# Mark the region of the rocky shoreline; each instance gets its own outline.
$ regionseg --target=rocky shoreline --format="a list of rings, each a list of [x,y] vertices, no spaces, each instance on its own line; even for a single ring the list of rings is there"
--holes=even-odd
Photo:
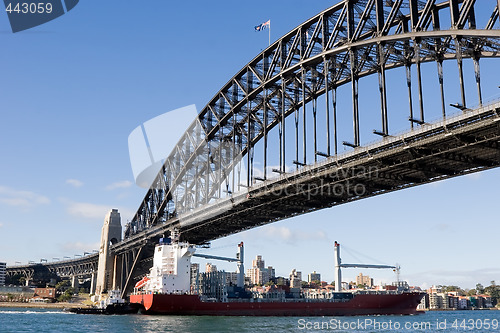
[[[34,303],[14,302],[0,302],[0,308],[27,308],[50,309],[60,309],[76,307],[86,307],[86,305],[79,303],[57,302],[59,303]]]

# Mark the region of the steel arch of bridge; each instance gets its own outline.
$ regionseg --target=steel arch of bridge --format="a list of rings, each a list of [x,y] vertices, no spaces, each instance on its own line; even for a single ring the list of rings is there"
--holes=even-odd
[[[285,173],[287,153],[285,142],[285,119],[295,114],[295,163],[299,168],[307,165],[305,122],[302,127],[304,140],[302,150],[303,156],[299,156],[299,121],[301,114],[304,122],[310,109],[314,118],[314,159],[335,156],[341,144],[356,148],[360,146],[358,81],[363,77],[377,73],[379,80],[381,128],[373,132],[384,137],[390,135],[387,107],[386,70],[400,67],[406,70],[409,104],[408,119],[412,127],[425,124],[421,71],[421,63],[435,61],[441,93],[442,116],[446,119],[442,61],[452,59],[457,61],[461,99],[460,108],[467,108],[462,66],[464,57],[473,59],[479,104],[482,104],[479,60],[485,57],[498,57],[500,53],[500,32],[498,28],[500,0],[488,2],[491,14],[484,27],[477,27],[475,9],[479,6],[475,0],[422,1],[412,0],[344,0],[315,16],[288,33],[262,52],[237,73],[208,103],[182,137],[168,158],[133,219],[127,226],[125,233],[126,238],[185,213],[207,206],[222,196],[221,184],[227,182],[226,195],[230,196],[235,189],[234,183],[229,187],[228,175],[243,157],[246,164],[246,187],[253,187],[253,149],[257,143],[263,143],[264,148],[262,181],[267,179],[268,137],[270,130],[278,126],[280,140],[279,149],[279,173]],[[339,143],[337,133],[337,88],[346,84],[351,84],[353,133],[352,141]],[[325,97],[327,133],[327,152],[317,151],[316,127],[317,97]],[[416,66],[418,96],[412,96],[412,66]],[[413,110],[413,99],[418,100],[419,110]],[[450,19],[449,26],[442,24],[444,15]]]

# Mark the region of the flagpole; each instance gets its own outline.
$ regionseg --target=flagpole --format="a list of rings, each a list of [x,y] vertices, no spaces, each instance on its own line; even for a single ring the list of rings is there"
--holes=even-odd
[[[271,39],[271,22],[269,19],[269,45],[270,47]]]

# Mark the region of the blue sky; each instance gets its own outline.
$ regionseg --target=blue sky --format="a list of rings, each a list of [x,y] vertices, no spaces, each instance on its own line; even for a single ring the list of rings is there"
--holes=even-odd
[[[132,130],[146,121],[165,112],[195,103],[199,111],[219,89],[243,66],[268,45],[267,32],[254,33],[254,26],[271,19],[273,40],[331,5],[333,1],[263,1],[171,2],[156,0],[137,2],[86,0],[58,19],[28,31],[12,34],[5,13],[0,15],[0,37],[4,46],[1,54],[0,97],[0,260],[10,264],[71,256],[97,249],[104,215],[112,208],[118,208],[122,214],[122,223],[131,218],[145,194],[145,190],[135,186],[128,155],[127,138]],[[281,275],[287,275],[294,267],[306,274],[316,269],[327,282],[333,280],[333,241],[337,240],[346,247],[342,251],[344,262],[363,261],[402,265],[402,277],[417,285],[454,284],[469,288],[479,282],[488,285],[491,280],[500,280],[500,266],[495,258],[500,252],[497,236],[500,232],[497,204],[499,169],[388,194],[283,221],[213,242],[212,255],[234,255],[238,241],[245,241],[247,267],[258,253]],[[498,66],[495,60],[482,61],[484,98],[498,98]],[[360,103],[362,108],[379,99],[377,91],[368,87],[377,80],[367,79],[360,84],[360,90],[374,92]],[[379,281],[390,282],[394,277],[392,272],[361,270]],[[435,80],[435,63],[424,66],[424,79]],[[401,96],[391,99],[390,107],[406,101],[406,91],[402,89]],[[473,83],[472,64],[466,61],[466,81]],[[354,279],[360,270],[345,270],[345,280]],[[388,73],[388,78],[400,83],[401,72]],[[445,66],[451,81],[455,65],[451,62]],[[233,264],[217,263],[218,267],[234,270]],[[392,128],[400,130],[407,126],[395,121]],[[392,96],[403,88],[395,82]],[[451,87],[446,96],[459,96]],[[431,106],[436,103],[433,97],[425,102]],[[474,104],[473,94],[467,97]]]

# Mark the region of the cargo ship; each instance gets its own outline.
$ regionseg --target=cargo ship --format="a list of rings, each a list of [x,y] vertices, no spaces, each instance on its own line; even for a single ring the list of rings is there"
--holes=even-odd
[[[202,273],[202,281],[193,282],[191,276],[191,258],[194,256],[225,260],[226,258],[195,254],[196,248],[190,244],[167,238],[161,239],[155,250],[152,267],[149,274],[135,284],[134,292],[130,296],[130,303],[139,306],[143,314],[183,315],[236,316],[343,316],[366,315],[411,315],[419,313],[417,307],[425,293],[404,290],[362,291],[341,291],[339,244],[335,241],[336,263],[336,289],[321,298],[308,298],[299,292],[293,293],[280,290],[269,297],[262,297],[245,289],[243,270],[243,243],[239,244],[237,258],[230,260],[238,263],[236,285],[227,285],[225,272]]]

